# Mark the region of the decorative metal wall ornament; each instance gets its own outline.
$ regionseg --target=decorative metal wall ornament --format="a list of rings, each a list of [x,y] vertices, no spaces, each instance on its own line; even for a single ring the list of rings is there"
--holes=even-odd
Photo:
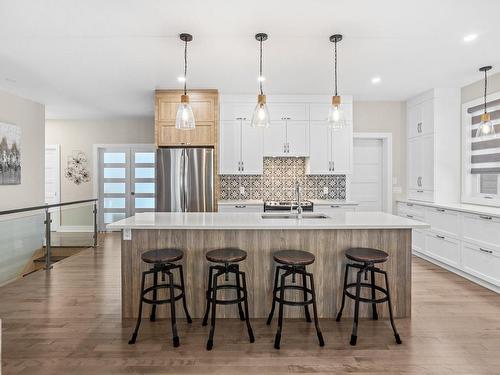
[[[67,166],[64,172],[65,178],[77,185],[91,181],[90,180],[90,172],[87,167],[88,160],[86,156],[83,152],[79,151],[74,151],[72,155],[68,157]]]
[[[21,151],[20,146],[21,132],[21,128],[18,126],[4,123],[0,123],[0,185],[17,185],[21,183]]]

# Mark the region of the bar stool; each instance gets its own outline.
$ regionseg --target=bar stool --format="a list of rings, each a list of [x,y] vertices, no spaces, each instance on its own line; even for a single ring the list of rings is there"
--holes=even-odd
[[[176,322],[175,302],[182,299],[184,310],[188,323],[192,323],[187,307],[182,265],[173,263],[183,258],[183,251],[179,249],[160,249],[158,250],[152,250],[144,252],[141,256],[142,261],[154,265],[151,269],[142,273],[141,286],[141,291],[139,305],[139,313],[135,329],[131,338],[128,344],[135,344],[142,317],[142,310],[143,302],[152,305],[150,320],[153,323],[156,319],[156,309],[157,305],[169,303],[171,307],[171,318],[173,341],[173,346],[178,347],[180,343],[177,331]],[[157,299],[157,292],[161,289],[169,289],[169,298],[165,299]],[[153,286],[145,288],[146,275],[153,274]],[[180,281],[180,285],[174,284],[174,276],[172,271],[178,269],[179,271]],[[169,279],[167,283],[158,284],[158,276],[160,273],[162,277],[162,281],[165,281],[165,275],[168,275]],[[152,298],[147,298],[146,295],[152,291]],[[175,295],[175,290],[179,290],[181,294]]]
[[[319,325],[317,313],[316,298],[314,285],[313,274],[306,271],[306,266],[315,262],[315,256],[309,252],[298,250],[282,250],[274,253],[273,256],[274,261],[281,265],[276,267],[274,284],[273,289],[273,299],[271,311],[267,320],[267,325],[270,325],[273,317],[276,303],[279,303],[278,328],[275,338],[274,349],[280,349],[280,344],[283,321],[283,311],[284,305],[299,306],[303,306],[305,311],[305,317],[307,322],[311,322],[308,305],[312,304],[313,308],[314,322],[320,346],[324,346],[324,340]],[[303,291],[303,301],[291,301],[285,299],[285,291],[290,289]],[[296,275],[301,275],[302,279],[302,285],[286,285],[286,278],[292,275],[292,284],[296,283]],[[311,288],[307,287],[307,276],[309,278]],[[311,299],[307,298],[310,293]],[[280,275],[280,271],[284,273]]]
[[[393,317],[387,272],[375,267],[375,263],[382,263],[386,262],[389,256],[386,252],[380,250],[369,248],[351,248],[346,251],[346,257],[356,263],[346,263],[342,300],[341,307],[336,318],[336,322],[340,321],[345,303],[345,297],[347,296],[355,301],[354,319],[350,344],[354,346],[357,341],[357,335],[359,308],[359,302],[371,303],[372,307],[372,319],[377,321],[378,317],[376,304],[386,302],[388,303],[389,316],[395,339],[397,344],[401,344],[402,342],[396,328]],[[349,270],[351,268],[358,269],[355,283],[347,283]],[[385,289],[375,284],[375,273],[384,275],[385,281]],[[371,288],[371,298],[367,298],[361,297],[361,288]],[[370,283],[365,283],[361,282],[361,277],[364,273],[366,281],[368,272],[370,272]],[[380,291],[384,296],[378,299],[376,297],[376,290]],[[356,287],[355,295],[349,292],[349,288]]]
[[[210,262],[219,264],[209,266],[208,288],[206,292],[207,306],[202,325],[206,327],[210,308],[211,310],[211,325],[209,337],[206,347],[207,351],[213,349],[213,341],[215,329],[216,315],[216,307],[218,304],[223,305],[238,304],[238,308],[240,320],[246,321],[246,324],[250,343],[255,342],[253,331],[249,320],[248,303],[248,296],[245,272],[240,271],[237,263],[246,259],[247,253],[241,249],[233,248],[225,248],[208,251],[205,258]],[[228,300],[217,299],[217,291],[223,289],[231,289],[236,290],[237,298]],[[218,277],[224,275],[225,281],[229,281],[229,274],[231,273],[235,275],[236,284],[226,284],[218,285]],[[242,302],[246,311],[243,312]]]

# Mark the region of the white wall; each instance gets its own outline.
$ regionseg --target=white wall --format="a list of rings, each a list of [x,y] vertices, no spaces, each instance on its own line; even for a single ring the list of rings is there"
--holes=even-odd
[[[473,100],[483,96],[484,94],[484,78],[481,79],[464,87],[461,90],[461,100],[462,104]],[[500,91],[500,73],[496,73],[488,77],[488,93],[492,93]],[[483,74],[478,72],[478,76],[481,76]]]
[[[127,144],[154,143],[154,120],[151,116],[147,118],[127,119],[90,120],[46,120],[45,144],[59,144],[61,148],[61,201],[68,201],[93,198],[93,181],[76,185],[63,177],[68,157],[72,155],[73,151],[83,151],[88,159],[88,167],[93,177],[93,144]],[[78,209],[74,208],[63,211],[61,219],[61,225],[69,225],[73,226],[88,225],[92,224],[92,216],[89,209]]]
[[[0,122],[15,124],[21,127],[21,185],[0,185],[0,210],[19,208],[30,206],[42,205],[44,201],[45,178],[44,173],[44,132],[45,112],[44,105],[37,103],[0,91]],[[43,213],[36,212],[23,215],[9,215],[0,217],[0,285],[18,276],[21,271],[35,251],[43,245]]]
[[[406,175],[407,171],[406,158],[406,103],[398,101],[382,101],[378,102],[374,101],[354,101],[353,106],[353,112],[354,132],[383,132],[392,133],[393,149],[393,175],[397,180],[396,186],[401,187],[401,194],[393,193],[393,200],[406,197]]]
[[[21,127],[21,185],[0,185],[0,210],[44,204],[44,154],[45,110],[44,105],[0,91],[0,122],[13,124]]]

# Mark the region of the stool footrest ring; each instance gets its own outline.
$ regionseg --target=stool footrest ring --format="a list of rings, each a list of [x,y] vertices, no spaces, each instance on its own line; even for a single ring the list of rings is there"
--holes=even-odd
[[[145,289],[144,290],[142,294],[141,300],[146,303],[154,305],[159,305],[167,303],[172,303],[171,298],[159,300],[153,300],[145,297],[146,295],[147,294],[155,290],[164,289],[168,289],[170,288],[170,284],[160,284],[155,287],[154,285]],[[183,298],[184,294],[182,291],[182,287],[174,284],[173,286],[176,290],[180,290],[181,292],[180,294],[174,297],[174,301],[177,301]]]
[[[363,288],[371,289],[372,287],[381,292],[385,295],[383,297],[379,299],[373,299],[369,298],[359,297],[359,301],[361,302],[370,303],[382,303],[387,301],[388,297],[387,290],[381,287],[376,285],[372,286],[371,284],[365,283],[360,283],[360,287]],[[356,296],[348,291],[349,288],[354,288],[358,285],[355,283],[351,283],[346,285],[344,289],[345,294],[352,299],[356,300]]]
[[[282,300],[278,295],[280,291],[281,287],[279,287],[273,290],[274,301],[279,303],[281,302],[286,305],[295,306],[305,306],[313,303],[313,299],[312,298],[308,300],[304,301],[292,301],[284,299]],[[308,288],[304,288],[303,286],[295,285],[287,285],[283,286],[284,291],[285,290],[294,290],[305,291],[312,296],[312,290]]]

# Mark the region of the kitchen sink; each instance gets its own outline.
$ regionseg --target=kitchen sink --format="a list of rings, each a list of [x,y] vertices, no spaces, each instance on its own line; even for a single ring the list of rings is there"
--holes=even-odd
[[[299,214],[295,213],[284,214],[268,213],[264,213],[266,214],[262,214],[262,218],[265,219],[299,219]],[[307,213],[303,213],[301,219],[326,219],[330,217],[328,215],[322,214]]]

